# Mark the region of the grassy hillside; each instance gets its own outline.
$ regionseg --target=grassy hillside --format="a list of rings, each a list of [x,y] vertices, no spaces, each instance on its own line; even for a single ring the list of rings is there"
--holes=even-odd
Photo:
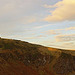
[[[0,75],[75,75],[75,51],[62,50],[60,49],[46,47],[39,45],[33,44],[26,42],[18,40],[6,39],[4,39],[0,38]]]

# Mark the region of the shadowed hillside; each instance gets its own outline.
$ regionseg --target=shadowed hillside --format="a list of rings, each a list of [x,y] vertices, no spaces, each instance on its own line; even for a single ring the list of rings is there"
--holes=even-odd
[[[0,75],[75,75],[75,51],[64,50],[53,48],[46,47],[39,45],[33,44],[26,42],[18,40],[6,39],[4,39],[0,38]]]

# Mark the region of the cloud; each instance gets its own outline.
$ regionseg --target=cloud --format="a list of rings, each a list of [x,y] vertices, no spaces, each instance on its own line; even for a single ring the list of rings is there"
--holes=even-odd
[[[62,45],[66,46],[65,45],[67,46],[74,45],[75,45],[75,43],[71,42],[67,42],[69,43],[63,43]]]
[[[60,7],[62,5],[61,1],[59,2],[54,5],[49,5],[45,4],[44,7],[47,8],[51,8]]]
[[[27,37],[23,38],[26,39],[40,39],[46,37],[45,35],[39,35],[39,36]]]
[[[46,34],[51,35],[56,35],[61,33],[55,30],[49,30],[45,32]]]
[[[64,30],[67,31],[71,30],[75,30],[75,27],[67,27],[69,28],[59,29],[54,30],[56,31],[60,31]]]
[[[1,10],[0,14],[4,13],[2,14],[5,15],[3,14],[13,13],[14,14],[15,12],[16,15],[20,13],[25,13],[32,10],[36,8],[38,4],[35,3],[39,3],[40,5],[40,1],[36,0],[37,1],[33,0],[0,0],[0,7],[1,5],[0,10]],[[34,8],[34,6],[35,6],[35,7]]]
[[[73,42],[65,42],[67,43],[63,43],[62,42],[61,47],[67,49],[75,50],[75,43]]]
[[[38,7],[41,7],[39,6],[40,2],[39,0],[34,1],[36,0],[0,0],[0,34],[2,35],[6,35],[4,34],[10,35],[8,34],[12,35],[16,34],[16,36],[18,32],[18,35],[20,31],[21,32],[25,33],[24,29],[25,31],[26,29],[26,28],[31,26],[32,27],[30,24],[36,22],[38,17],[37,18],[37,14],[35,14],[35,10],[37,12],[38,11]]]
[[[11,25],[12,23],[16,23],[14,24],[18,23],[22,23],[23,22],[24,23],[25,22],[29,23],[27,22],[31,23],[35,21],[35,20],[32,16],[31,18],[31,14],[33,17],[34,15],[33,16],[34,12],[32,11],[35,11],[37,9],[34,9],[38,6],[36,5],[35,4],[39,1],[37,0],[38,1],[30,0],[0,0],[0,25],[4,24],[5,26],[6,24]],[[33,12],[33,14],[31,13]],[[35,6],[36,7],[34,7],[34,6]],[[22,20],[23,20],[23,21],[22,22]]]
[[[66,20],[70,21],[74,21],[75,19],[75,0],[63,0],[61,1],[60,1],[54,5],[43,5],[47,8],[55,8],[55,10],[51,11],[51,15],[49,15],[44,19],[45,21],[54,22],[66,21]]]
[[[53,24],[46,24],[48,25],[36,26],[35,25],[34,29],[39,29],[47,27]]]
[[[65,28],[65,30],[75,30],[75,27],[68,27],[70,28]]]
[[[59,29],[49,30],[45,32],[49,32],[47,33],[54,31],[52,32],[58,33],[62,31],[64,31],[75,30],[75,27],[67,27],[69,28]]]
[[[34,16],[26,16],[28,17],[23,17],[18,21],[22,24],[28,24],[33,23],[37,21],[37,18]]]
[[[20,35],[6,35],[2,36],[0,34],[0,37],[5,38],[7,36],[7,38],[12,39],[17,39],[15,38],[19,39],[23,40],[21,39],[25,40],[28,40],[39,39],[47,37],[45,35],[41,35],[31,34],[31,36],[29,35],[30,36],[26,36],[22,34]]]
[[[75,30],[75,27],[67,27],[69,28],[60,29],[48,30],[43,33],[45,33],[49,35],[57,35],[62,33],[62,31],[64,31]]]
[[[59,35],[55,36],[57,42],[62,42],[71,41],[75,41],[75,34],[69,34],[65,35]]]

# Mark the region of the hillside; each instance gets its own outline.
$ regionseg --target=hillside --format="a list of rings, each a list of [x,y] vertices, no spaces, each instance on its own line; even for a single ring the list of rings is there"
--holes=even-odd
[[[46,47],[39,45],[33,44],[26,42],[18,40],[6,39],[4,39],[0,38],[0,75],[75,75],[75,51],[73,50],[74,51],[70,50],[72,51],[68,50],[65,50],[53,48]]]

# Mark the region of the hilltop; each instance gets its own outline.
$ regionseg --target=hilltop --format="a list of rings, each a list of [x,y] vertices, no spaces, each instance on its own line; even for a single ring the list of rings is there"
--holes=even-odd
[[[0,75],[75,75],[75,51],[73,50],[74,51],[70,50],[66,50],[54,48],[47,47],[35,44],[33,44],[23,41],[10,39],[6,39],[0,38]]]

